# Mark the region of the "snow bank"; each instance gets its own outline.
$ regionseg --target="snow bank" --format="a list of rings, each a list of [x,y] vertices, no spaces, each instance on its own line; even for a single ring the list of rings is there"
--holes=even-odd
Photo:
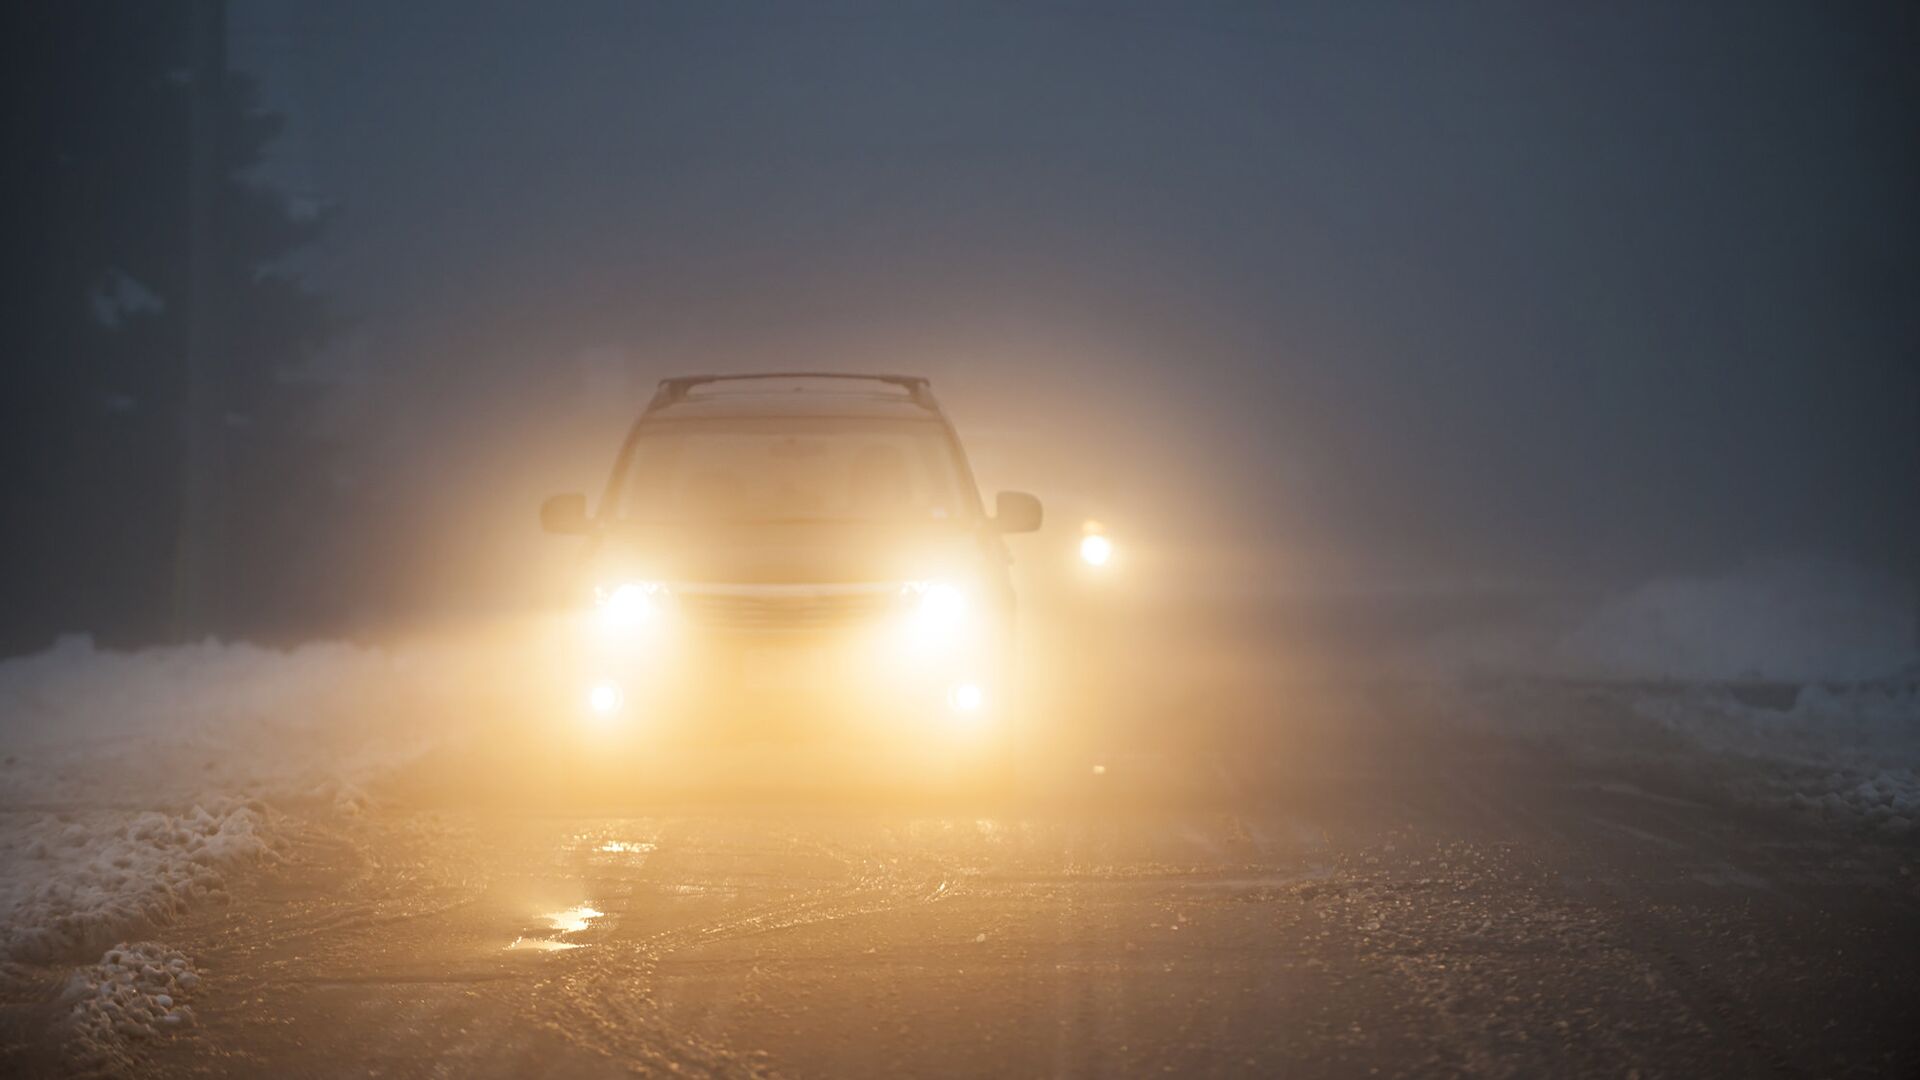
[[[211,793],[268,795],[360,776],[402,752],[405,732],[392,730],[393,705],[406,686],[404,666],[378,650],[326,642],[283,651],[242,644],[210,643],[127,653],[97,650],[86,637],[72,637],[37,655],[0,662],[0,787],[8,804],[85,805],[106,801],[145,808]]]
[[[365,800],[361,784],[417,754],[430,740],[422,725],[395,722],[417,704],[418,673],[382,651],[341,644],[313,644],[285,651],[219,642],[127,653],[100,650],[78,636],[34,656],[0,662],[0,982],[19,987],[66,984],[74,1048],[86,1068],[124,1065],[128,1038],[166,1033],[192,1022],[181,1000],[199,979],[186,958],[156,943],[120,944],[158,935],[190,910],[226,899],[238,875],[279,859],[288,837],[288,819],[268,801],[325,814],[358,812]]]
[[[1649,582],[1547,623],[1448,635],[1427,653],[1424,671],[1470,687],[1464,707],[1499,730],[1549,742],[1606,765],[1671,770],[1679,760],[1743,800],[1797,809],[1833,824],[1899,836],[1920,835],[1920,663],[1916,659],[1913,596],[1905,582],[1828,562],[1756,562],[1719,576]]]
[[[44,653],[0,663],[0,961],[39,963],[93,956],[115,940],[160,929],[197,902],[224,894],[227,873],[273,856],[276,828],[261,798],[299,797],[335,810],[356,811],[364,800],[359,782],[417,750],[421,735],[392,722],[407,693],[403,667],[379,651],[338,644],[309,645],[286,651],[219,642],[127,653],[96,650],[86,638],[68,638]]]
[[[152,812],[97,811],[15,816],[0,828],[0,913],[0,959],[15,965],[69,962],[93,956],[125,935],[150,933],[165,927],[198,903],[226,896],[226,874],[235,868],[275,858],[275,833],[268,810],[258,805],[228,801],[174,815]]]
[[[1892,677],[1851,684],[1809,683],[1776,705],[1757,704],[1742,685],[1698,683],[1597,683],[1554,680],[1509,680],[1429,685],[1429,706],[1454,722],[1551,746],[1582,762],[1657,783],[1715,790],[1740,802],[1799,811],[1825,824],[1899,838],[1920,838],[1920,665]]]
[[[1787,806],[1837,825],[1875,830],[1899,837],[1920,834],[1920,669],[1894,677],[1853,685],[1808,684],[1787,710],[1754,707],[1725,692],[1703,691],[1672,697],[1642,697],[1632,703],[1637,712],[1731,766],[1730,779],[1736,793],[1754,802]]]
[[[186,956],[155,942],[123,943],[106,952],[99,963],[73,973],[60,1000],[69,1008],[67,1020],[75,1064],[89,1070],[127,1070],[134,1065],[125,1052],[128,1042],[193,1026],[194,1014],[187,1002],[199,985],[200,977]]]

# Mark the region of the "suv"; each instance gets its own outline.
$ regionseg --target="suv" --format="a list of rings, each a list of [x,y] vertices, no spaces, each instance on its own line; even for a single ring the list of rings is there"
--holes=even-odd
[[[595,514],[582,494],[555,495],[542,506],[541,521],[549,533],[587,536],[590,595],[576,691],[585,714],[646,739],[807,735],[896,737],[944,756],[1007,751],[1014,599],[1003,535],[1037,530],[1043,513],[1036,497],[1003,491],[987,516],[956,433],[921,377],[807,372],[665,378],[625,440]]]

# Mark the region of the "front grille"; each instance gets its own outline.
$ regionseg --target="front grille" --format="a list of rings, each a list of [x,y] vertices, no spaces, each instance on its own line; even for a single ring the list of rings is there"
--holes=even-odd
[[[679,592],[677,597],[682,616],[695,626],[724,630],[783,631],[821,631],[855,627],[881,618],[893,608],[894,591],[880,587],[850,587],[842,589],[801,590],[788,587],[737,587],[723,590]]]

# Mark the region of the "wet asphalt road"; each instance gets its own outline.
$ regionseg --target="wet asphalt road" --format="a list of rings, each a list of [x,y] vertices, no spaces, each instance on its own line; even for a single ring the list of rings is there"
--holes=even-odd
[[[139,1052],[151,1075],[599,1076],[632,1074],[895,1075],[1913,1075],[1920,1066],[1920,916],[1912,854],[1570,765],[1544,750],[1449,729],[1378,703],[1298,721],[1265,742],[1233,737],[1052,751],[1015,792],[991,797],[697,800],[603,808],[484,809],[393,793],[366,819],[305,825],[291,861],[168,934],[209,976],[195,1031]]]

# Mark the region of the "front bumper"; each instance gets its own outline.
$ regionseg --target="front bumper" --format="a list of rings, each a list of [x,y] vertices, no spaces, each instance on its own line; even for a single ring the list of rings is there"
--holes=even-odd
[[[899,617],[878,617],[841,625],[781,626],[776,619],[751,627],[714,627],[669,612],[644,625],[612,625],[590,615],[581,626],[571,706],[590,727],[631,734],[651,741],[704,742],[848,740],[969,745],[1004,731],[1011,688],[1005,635],[988,619],[950,633],[930,634]]]

